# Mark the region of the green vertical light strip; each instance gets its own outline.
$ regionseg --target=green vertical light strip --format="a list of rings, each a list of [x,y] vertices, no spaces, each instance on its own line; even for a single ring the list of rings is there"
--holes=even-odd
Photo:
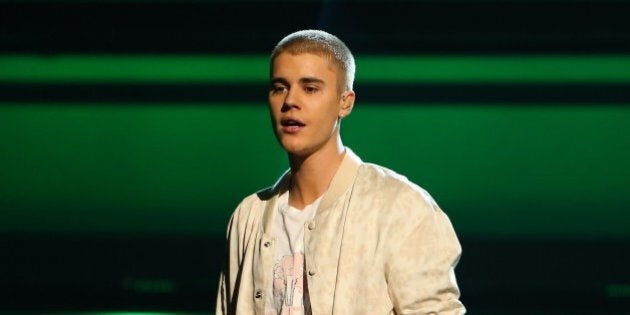
[[[54,55],[50,56],[28,55],[2,55],[0,59],[0,83],[216,83],[265,83],[268,75],[268,57],[263,55],[241,56],[206,55],[172,55],[168,56],[146,55]],[[383,82],[388,83],[596,83],[630,83],[630,55],[554,56],[535,55],[531,56],[357,56],[357,83]]]

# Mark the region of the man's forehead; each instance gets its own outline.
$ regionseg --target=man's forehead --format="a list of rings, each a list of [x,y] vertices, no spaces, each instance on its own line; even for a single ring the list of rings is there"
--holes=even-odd
[[[309,53],[299,53],[295,54],[287,52],[284,52],[275,57],[272,64],[271,78],[302,72],[305,78],[318,78],[323,75],[325,76],[327,72],[336,75],[338,74],[338,70],[330,59],[319,54]]]

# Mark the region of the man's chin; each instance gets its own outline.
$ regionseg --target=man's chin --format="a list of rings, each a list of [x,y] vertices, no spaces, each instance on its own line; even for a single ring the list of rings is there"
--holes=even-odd
[[[313,150],[310,148],[306,146],[294,143],[281,143],[282,148],[291,156],[298,157],[305,157],[309,156],[312,152]]]
[[[304,148],[286,147],[284,147],[284,149],[289,155],[297,157],[305,157],[311,154],[311,151],[308,150]]]

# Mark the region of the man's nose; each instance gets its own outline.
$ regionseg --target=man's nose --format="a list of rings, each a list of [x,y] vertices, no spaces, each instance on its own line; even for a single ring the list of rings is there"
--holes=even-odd
[[[283,113],[284,112],[288,111],[291,109],[298,109],[300,108],[299,104],[299,100],[296,92],[291,89],[287,92],[287,93],[283,103],[283,105],[281,109]]]

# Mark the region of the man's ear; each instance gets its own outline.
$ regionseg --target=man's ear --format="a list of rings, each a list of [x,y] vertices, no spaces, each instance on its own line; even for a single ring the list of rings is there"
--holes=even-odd
[[[355,99],[355,95],[354,91],[346,91],[342,94],[341,101],[341,107],[339,113],[339,118],[344,118],[348,116],[351,112],[353,108]]]

